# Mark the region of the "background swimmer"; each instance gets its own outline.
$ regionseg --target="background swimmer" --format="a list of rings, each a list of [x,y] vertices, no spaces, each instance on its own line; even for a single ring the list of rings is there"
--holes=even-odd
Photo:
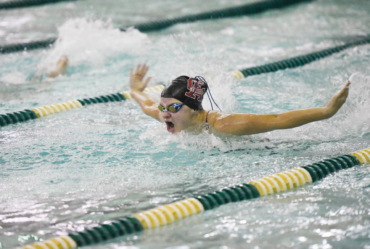
[[[326,106],[322,108],[314,108],[290,111],[278,114],[243,114],[237,113],[233,114],[225,113],[221,111],[207,111],[202,108],[202,102],[204,94],[208,91],[208,86],[204,79],[200,77],[191,78],[186,76],[181,76],[173,80],[170,85],[162,91],[160,104],[143,92],[151,77],[143,80],[149,68],[146,64],[141,65],[139,64],[134,72],[130,69],[130,79],[131,95],[140,105],[144,113],[152,117],[161,122],[166,123],[167,130],[172,133],[176,133],[185,130],[189,131],[212,126],[215,131],[237,135],[248,135],[272,131],[279,129],[287,129],[297,127],[312,122],[327,119],[333,116],[341,107],[346,101],[349,91],[349,80],[344,87],[338,94],[334,95]]]
[[[60,59],[58,61],[56,65],[56,67],[53,71],[48,73],[45,76],[44,72],[37,72],[31,77],[30,81],[34,81],[38,80],[40,81],[44,79],[45,77],[54,78],[60,75],[64,75],[66,72],[68,65],[68,58],[66,55],[62,55]]]
[[[55,70],[47,74],[47,77],[55,78],[56,77],[59,75],[64,75],[66,72],[68,65],[68,57],[65,55],[63,55],[58,61]]]

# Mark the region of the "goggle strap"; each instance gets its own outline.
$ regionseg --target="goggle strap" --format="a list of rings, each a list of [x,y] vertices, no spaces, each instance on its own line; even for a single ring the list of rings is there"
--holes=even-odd
[[[210,88],[208,84],[205,79],[201,76],[196,76],[195,79],[199,80],[205,83],[206,85],[207,83],[208,88],[207,95],[209,99],[211,106],[211,107],[213,111],[213,106],[212,102],[216,105],[218,109],[222,112],[222,111],[213,98],[212,94],[211,93]]]

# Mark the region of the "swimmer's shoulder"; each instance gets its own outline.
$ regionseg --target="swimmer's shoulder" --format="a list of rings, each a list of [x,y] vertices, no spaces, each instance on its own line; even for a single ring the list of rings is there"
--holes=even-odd
[[[206,124],[207,122],[210,126],[214,126],[215,122],[221,117],[224,115],[225,115],[225,113],[215,110],[210,110],[212,111],[208,111],[206,121]]]
[[[207,116],[207,121],[205,124],[205,128],[203,129],[207,130],[207,132],[212,134],[218,137],[228,137],[233,136],[233,135],[220,131],[219,130],[216,126],[218,126],[221,124],[218,122],[222,121],[223,118],[228,116],[231,115],[220,111],[214,110],[210,110],[212,111],[208,111]]]

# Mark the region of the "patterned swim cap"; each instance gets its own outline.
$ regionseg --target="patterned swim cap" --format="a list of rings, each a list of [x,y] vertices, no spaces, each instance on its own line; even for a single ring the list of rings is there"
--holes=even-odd
[[[192,109],[197,110],[203,110],[202,104],[203,96],[207,92],[208,88],[207,83],[201,80],[201,77],[191,78],[187,76],[179,76],[171,82],[171,84],[165,87],[161,94],[161,97],[168,98],[174,98],[180,101],[187,106]]]

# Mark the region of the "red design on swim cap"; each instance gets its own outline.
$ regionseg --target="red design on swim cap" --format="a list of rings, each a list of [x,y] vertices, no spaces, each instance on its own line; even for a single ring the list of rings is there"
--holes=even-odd
[[[190,97],[188,98],[196,99],[196,96],[199,102],[202,102],[203,95],[205,92],[207,90],[201,87],[204,85],[204,82],[200,81],[196,80],[198,79],[189,78],[188,80],[187,89],[190,91],[185,93],[185,96]]]

